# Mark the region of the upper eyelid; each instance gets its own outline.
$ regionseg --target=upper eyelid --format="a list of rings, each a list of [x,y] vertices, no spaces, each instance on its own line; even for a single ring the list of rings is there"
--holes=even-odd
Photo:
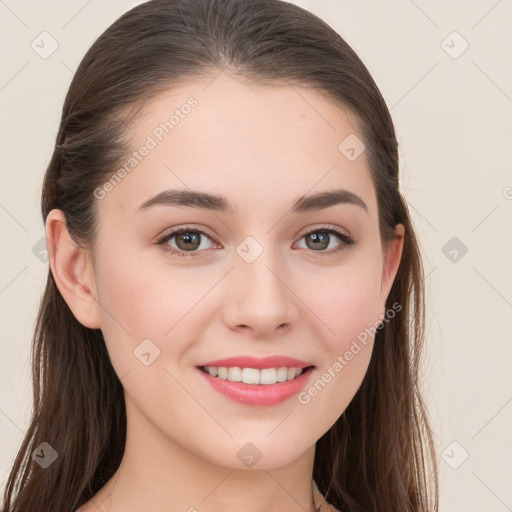
[[[320,231],[324,230],[328,231],[331,230],[335,232],[340,232],[350,238],[352,238],[351,234],[346,229],[341,227],[328,224],[323,224],[318,225],[313,224],[303,229],[305,231],[299,230],[295,236],[298,236],[302,232],[302,237],[312,232]]]
[[[187,226],[181,227],[173,228],[168,232],[158,236],[157,238],[157,242],[167,238],[171,239],[173,237],[185,231],[198,232],[209,237],[213,241],[215,241],[216,237],[210,233],[206,228],[202,228],[196,227],[189,225],[185,225]]]

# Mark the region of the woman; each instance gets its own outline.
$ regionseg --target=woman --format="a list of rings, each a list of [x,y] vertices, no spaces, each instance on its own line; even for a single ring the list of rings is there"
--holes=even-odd
[[[397,140],[387,107],[367,69],[346,42],[320,19],[297,6],[276,0],[153,0],[129,10],[100,36],[81,62],[66,97],[55,149],[44,180],[41,203],[51,265],[34,338],[34,416],[7,483],[3,507],[10,511],[233,511],[340,511],[419,512],[437,510],[437,478],[432,437],[418,387],[418,368],[424,334],[423,273],[419,249],[405,202],[399,190]]]

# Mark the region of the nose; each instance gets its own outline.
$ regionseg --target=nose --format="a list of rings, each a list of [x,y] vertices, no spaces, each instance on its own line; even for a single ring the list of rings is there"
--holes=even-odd
[[[299,318],[298,299],[287,275],[277,264],[276,260],[266,256],[269,251],[264,251],[256,261],[249,263],[240,258],[236,261],[233,269],[229,274],[223,318],[226,325],[232,330],[250,330],[255,337],[268,337],[278,330],[282,330],[295,324]]]

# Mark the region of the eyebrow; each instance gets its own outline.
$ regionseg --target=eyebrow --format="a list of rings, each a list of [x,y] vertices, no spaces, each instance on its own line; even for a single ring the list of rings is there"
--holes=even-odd
[[[237,208],[228,199],[223,196],[190,190],[183,190],[169,189],[159,193],[146,201],[137,208],[136,213],[143,210],[156,206],[184,206],[201,209],[236,215]],[[359,207],[368,212],[367,204],[356,194],[346,189],[337,189],[328,191],[316,193],[308,196],[304,195],[295,200],[291,209],[291,213],[302,213],[324,209],[339,204],[351,204]]]

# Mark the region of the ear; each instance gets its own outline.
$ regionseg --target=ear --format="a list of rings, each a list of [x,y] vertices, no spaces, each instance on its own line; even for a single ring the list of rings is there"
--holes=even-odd
[[[383,269],[381,283],[381,288],[379,304],[379,322],[385,317],[386,309],[386,301],[397,273],[400,264],[404,241],[405,228],[404,228],[403,224],[397,224],[395,228],[395,238],[389,242],[384,256]]]
[[[64,299],[79,322],[86,327],[93,329],[101,328],[100,315],[100,308],[96,296],[93,268],[88,252],[78,246],[69,235],[64,214],[61,210],[54,209],[49,212],[46,221],[46,233],[47,245],[50,268],[57,286]]]

